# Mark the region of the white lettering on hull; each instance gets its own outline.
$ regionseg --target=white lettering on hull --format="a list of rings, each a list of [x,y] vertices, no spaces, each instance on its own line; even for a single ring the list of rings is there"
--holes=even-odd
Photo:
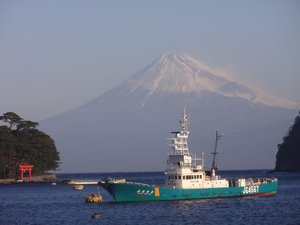
[[[139,190],[138,189],[137,194],[142,195],[153,195],[154,191],[152,190],[153,191],[146,190],[148,191],[144,190]]]
[[[243,194],[247,194],[258,193],[259,191],[259,186],[257,185],[253,186],[245,186],[243,192]]]

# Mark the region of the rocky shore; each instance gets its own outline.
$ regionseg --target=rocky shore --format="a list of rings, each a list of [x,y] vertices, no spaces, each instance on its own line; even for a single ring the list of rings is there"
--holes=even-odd
[[[37,176],[33,176],[31,182],[36,183],[49,183],[58,182],[58,179],[55,174],[43,174],[45,175]],[[0,179],[0,184],[6,184],[21,183],[22,181],[14,179]],[[27,182],[27,177],[26,179],[22,182]]]

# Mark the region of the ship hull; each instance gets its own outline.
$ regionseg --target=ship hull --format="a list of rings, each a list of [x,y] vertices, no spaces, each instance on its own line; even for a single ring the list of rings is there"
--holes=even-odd
[[[251,196],[269,196],[277,194],[278,184],[277,180],[269,183],[253,185],[242,187],[211,188],[199,189],[182,189],[167,187],[161,187],[131,182],[127,182],[121,183],[107,181],[98,183],[109,192],[113,197],[116,202],[129,202],[152,201],[182,200],[197,199],[224,198],[244,197]]]

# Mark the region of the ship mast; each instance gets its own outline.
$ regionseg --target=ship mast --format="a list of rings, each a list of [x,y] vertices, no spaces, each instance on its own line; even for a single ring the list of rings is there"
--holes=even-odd
[[[174,136],[176,137],[170,138],[171,142],[170,146],[171,146],[172,151],[171,154],[174,155],[189,155],[188,143],[187,141],[189,133],[188,128],[188,121],[186,111],[185,107],[183,110],[182,119],[179,121],[181,126],[181,130],[179,131],[171,132],[176,135]]]
[[[187,131],[188,122],[186,113],[186,109],[184,106],[183,110],[182,119],[180,122],[182,129],[182,131]]]
[[[224,134],[219,134],[217,130],[216,132],[216,136],[215,145],[214,152],[212,152],[213,156],[212,166],[211,168],[211,172],[212,176],[215,176],[215,171],[217,170],[216,161],[216,155],[218,154],[217,150],[218,146],[218,142],[219,140],[223,135]]]

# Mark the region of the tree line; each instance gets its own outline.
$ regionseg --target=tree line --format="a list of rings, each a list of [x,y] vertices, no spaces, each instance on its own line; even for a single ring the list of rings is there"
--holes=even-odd
[[[42,175],[45,171],[57,169],[60,164],[59,159],[60,161],[59,153],[56,148],[54,140],[47,134],[37,129],[38,123],[27,120],[25,120],[15,113],[13,112],[8,112],[0,116],[0,178],[4,179],[9,178],[16,179],[19,175],[18,167],[22,164],[30,164],[34,165],[33,170],[33,175]]]

